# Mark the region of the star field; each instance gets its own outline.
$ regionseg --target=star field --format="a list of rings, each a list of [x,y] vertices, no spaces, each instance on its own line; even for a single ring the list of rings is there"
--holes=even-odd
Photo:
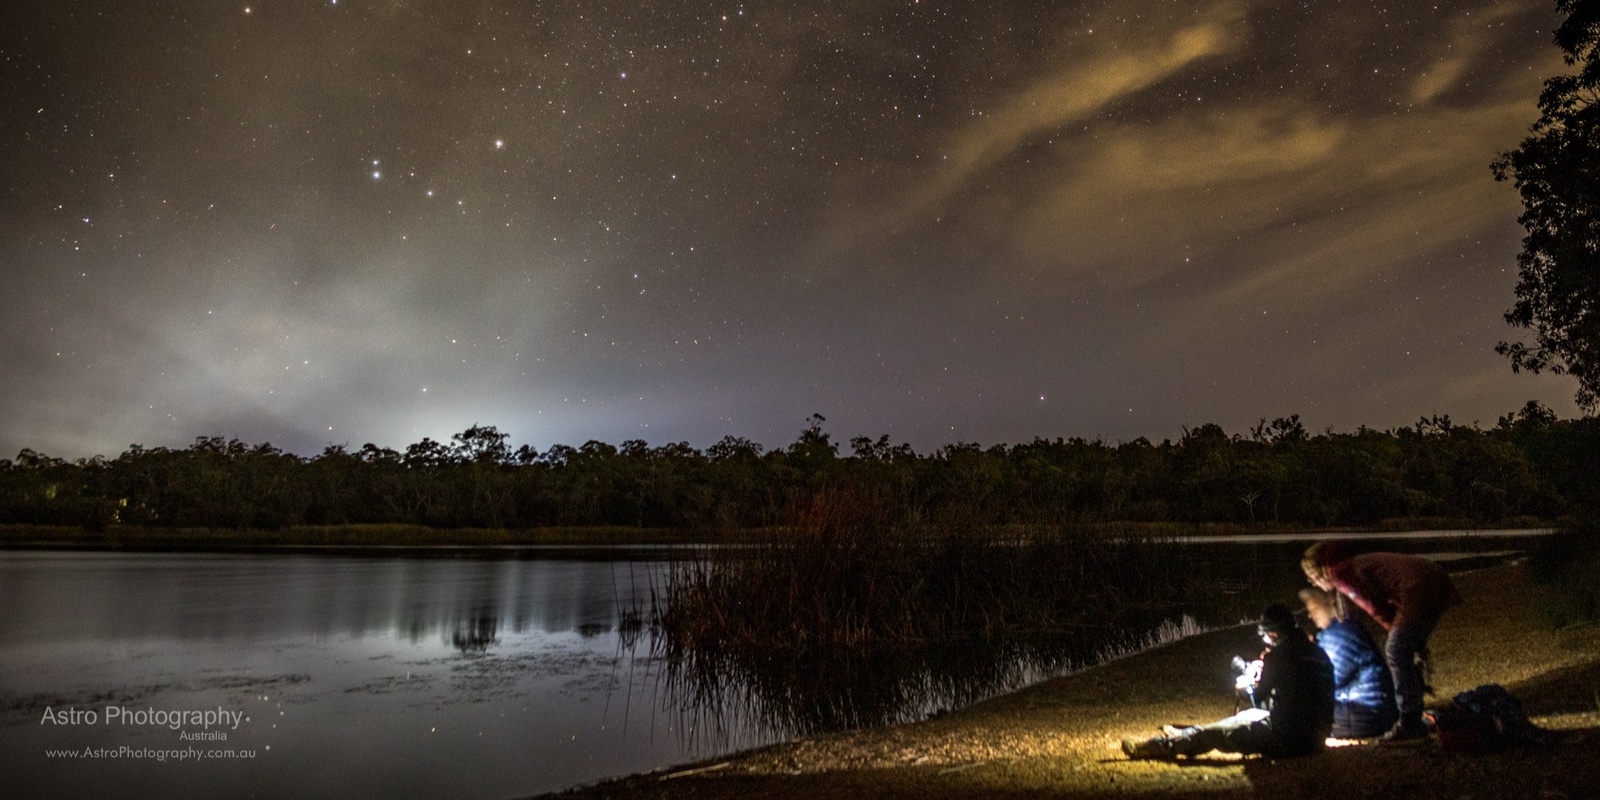
[[[670,3],[276,1],[243,3],[19,2],[1,11],[0,314],[0,456],[27,446],[69,458],[222,434],[312,453],[331,443],[400,445],[489,423],[534,446],[636,438],[707,445],[728,433],[779,446],[820,411],[837,437],[886,434],[925,449],[951,441],[1014,442],[1041,436],[1167,437],[1206,421],[1238,433],[1259,419],[1298,413],[1314,428],[1397,427],[1433,412],[1486,422],[1535,398],[1570,417],[1570,387],[1558,377],[1514,375],[1492,345],[1515,334],[1501,323],[1515,277],[1518,199],[1486,166],[1525,133],[1542,80],[1563,69],[1549,35],[1558,19],[1549,3],[1037,2]]]

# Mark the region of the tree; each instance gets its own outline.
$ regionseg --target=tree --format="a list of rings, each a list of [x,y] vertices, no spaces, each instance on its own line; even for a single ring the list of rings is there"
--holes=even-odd
[[[512,453],[507,443],[509,435],[498,431],[494,426],[483,426],[475,424],[465,431],[451,436],[455,444],[452,448],[454,455],[462,461],[471,463],[502,464],[511,460]]]
[[[1524,212],[1518,219],[1527,231],[1518,259],[1519,271],[1515,305],[1504,315],[1508,324],[1533,330],[1534,344],[1501,342],[1495,350],[1511,359],[1513,371],[1568,373],[1577,380],[1576,401],[1590,414],[1600,411],[1600,101],[1600,0],[1556,0],[1557,9],[1568,16],[1554,34],[1567,65],[1580,67],[1577,73],[1548,78],[1538,101],[1541,115],[1519,148],[1503,155],[1491,165],[1497,180],[1511,180],[1523,198]]]

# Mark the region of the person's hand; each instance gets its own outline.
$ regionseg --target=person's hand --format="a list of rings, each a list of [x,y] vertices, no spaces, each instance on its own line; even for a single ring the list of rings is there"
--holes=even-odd
[[[1260,681],[1263,667],[1263,661],[1259,659],[1247,663],[1246,667],[1236,679],[1235,685],[1236,691],[1249,691],[1254,689]]]

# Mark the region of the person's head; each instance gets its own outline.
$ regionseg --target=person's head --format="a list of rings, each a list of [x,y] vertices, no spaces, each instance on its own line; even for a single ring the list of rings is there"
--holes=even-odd
[[[1337,600],[1334,594],[1319,588],[1306,588],[1297,593],[1307,609],[1308,616],[1319,630],[1328,628],[1335,620],[1339,619]]]
[[[1287,634],[1300,631],[1292,613],[1287,607],[1280,604],[1273,604],[1264,610],[1258,623],[1258,632],[1264,641],[1269,644],[1275,645]]]
[[[1302,568],[1308,582],[1321,591],[1330,591],[1334,589],[1334,585],[1326,567],[1317,565],[1313,563],[1302,561]]]
[[[1342,559],[1345,553],[1341,543],[1330,541],[1321,541],[1313,544],[1305,552],[1301,560],[1302,569],[1311,584],[1324,591],[1334,591],[1334,586],[1328,568]]]

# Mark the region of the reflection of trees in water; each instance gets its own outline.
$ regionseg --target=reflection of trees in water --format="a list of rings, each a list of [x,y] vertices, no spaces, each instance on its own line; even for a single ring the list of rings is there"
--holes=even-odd
[[[450,624],[448,634],[451,644],[463,654],[482,653],[498,641],[499,617],[490,609],[484,608],[474,612],[466,619],[457,619]]]

